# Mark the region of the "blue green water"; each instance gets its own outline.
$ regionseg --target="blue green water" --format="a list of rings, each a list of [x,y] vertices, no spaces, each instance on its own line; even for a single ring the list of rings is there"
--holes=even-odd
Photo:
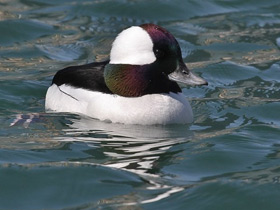
[[[0,209],[196,209],[229,209],[247,210],[252,209],[279,209],[280,203],[280,22],[280,4],[278,0],[256,1],[230,0],[226,1],[214,0],[203,1],[163,0],[159,1],[137,0],[103,1],[75,0],[5,0],[0,2],[0,187]],[[190,100],[196,120],[190,125],[152,126],[138,126],[107,123],[88,118],[70,114],[44,114],[44,98],[48,87],[56,71],[67,66],[83,64],[108,58],[111,43],[116,35],[126,27],[148,22],[156,23],[168,29],[179,41],[185,61],[191,69],[209,82],[208,87],[187,87],[182,90]],[[23,122],[10,126],[19,115],[31,113],[40,114],[29,124]]]

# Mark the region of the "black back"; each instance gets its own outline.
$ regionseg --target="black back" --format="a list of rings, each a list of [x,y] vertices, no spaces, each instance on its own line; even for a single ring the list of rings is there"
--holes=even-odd
[[[56,84],[58,86],[63,85],[63,84],[72,86],[77,88],[81,88],[94,91],[97,91],[110,94],[112,93],[108,88],[105,83],[104,78],[104,69],[105,65],[109,63],[109,61],[106,61],[102,62],[97,62],[83,65],[79,66],[75,66],[67,67],[61,70],[56,73],[53,79],[52,84]]]
[[[108,61],[104,61],[102,62],[96,62],[88,64],[77,66],[70,66],[58,71],[55,75],[52,81],[52,84],[56,84],[58,86],[65,84],[77,88],[81,88],[93,91],[96,91],[109,94],[114,94],[107,86],[104,79],[104,70],[105,66],[110,62]],[[145,91],[144,95],[149,94],[156,94],[173,92],[176,93],[181,92],[181,89],[176,82],[169,80],[167,76],[162,74],[157,76],[150,82],[149,86]]]

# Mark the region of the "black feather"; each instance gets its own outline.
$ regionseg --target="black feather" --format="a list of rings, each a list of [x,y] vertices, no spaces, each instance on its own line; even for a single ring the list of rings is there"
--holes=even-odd
[[[102,62],[97,62],[83,65],[79,66],[73,66],[65,68],[61,70],[56,73],[53,79],[52,84],[56,84],[58,86],[64,85],[62,84],[73,86],[71,87],[81,88],[93,91],[97,91],[105,93],[112,94],[112,93],[108,88],[105,83],[104,78],[104,69],[105,65],[109,63],[109,61],[106,61]]]
[[[98,62],[77,66],[73,66],[67,67],[61,70],[56,73],[53,79],[52,84],[56,84],[58,86],[65,84],[77,88],[81,88],[93,91],[96,91],[109,94],[113,94],[111,90],[107,86],[104,79],[104,70],[105,66],[110,62],[108,60],[103,62]],[[156,94],[173,92],[176,93],[181,92],[181,89],[176,82],[169,80],[167,76],[160,74],[162,75],[156,75],[151,81],[149,85],[145,91],[144,95],[149,94]]]

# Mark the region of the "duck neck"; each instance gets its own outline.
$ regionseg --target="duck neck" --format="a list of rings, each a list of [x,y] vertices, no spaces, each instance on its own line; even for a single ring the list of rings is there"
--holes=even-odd
[[[173,92],[177,93],[182,91],[176,82],[169,80],[168,76],[162,72],[157,70],[157,63],[152,64],[142,65],[116,64],[107,64],[105,68],[104,74],[105,82],[109,89],[115,94],[126,97],[137,97],[149,94],[157,94]]]

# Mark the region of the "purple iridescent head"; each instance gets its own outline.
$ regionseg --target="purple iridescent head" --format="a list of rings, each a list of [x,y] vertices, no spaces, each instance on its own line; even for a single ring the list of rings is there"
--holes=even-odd
[[[198,85],[207,84],[207,82],[199,77],[190,72],[184,63],[182,58],[180,46],[174,36],[165,29],[154,24],[145,24],[138,26],[133,26],[121,32],[117,37],[113,43],[110,55],[110,63],[106,66],[104,74],[105,81],[109,89],[116,94],[127,97],[136,97],[148,94],[160,93],[181,92],[181,90],[175,81],[192,85]]]

